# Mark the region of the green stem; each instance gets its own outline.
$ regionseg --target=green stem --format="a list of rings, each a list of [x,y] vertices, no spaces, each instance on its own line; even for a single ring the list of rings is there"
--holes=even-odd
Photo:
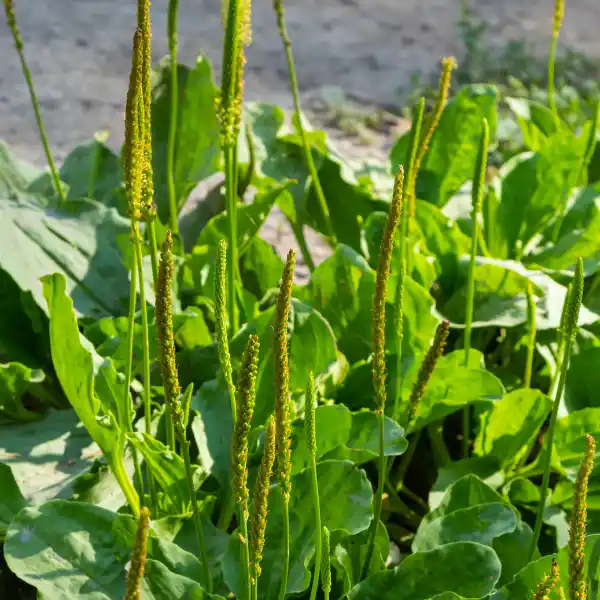
[[[427,426],[427,430],[430,440],[434,456],[438,467],[444,467],[448,465],[452,462],[451,459],[450,454],[445,443],[442,433],[442,429],[443,425],[435,424],[436,423]]]
[[[168,11],[168,41],[171,71],[170,76],[170,114],[169,129],[167,151],[167,162],[166,169],[167,175],[169,210],[169,226],[174,233],[178,233],[178,212],[174,172],[175,166],[175,146],[178,116],[178,83],[177,50],[178,45],[177,30],[178,0],[169,0]]]
[[[315,270],[315,264],[307,244],[303,229],[303,227],[301,223],[294,224],[290,222],[290,225],[294,234],[303,258],[304,262],[311,273]]]
[[[548,104],[552,114],[557,130],[560,126],[560,119],[556,105],[555,94],[555,61],[558,37],[559,35],[559,31],[555,30],[552,35],[549,52],[548,65]]]
[[[127,474],[121,456],[111,461],[111,470],[120,487],[133,514],[136,518],[139,517],[140,511],[140,504],[138,495]]]
[[[421,429],[415,433],[413,438],[410,442],[406,452],[402,456],[398,470],[396,475],[397,479],[396,489],[398,492],[403,485],[404,478],[415,453],[421,437]]]
[[[297,129],[301,139],[307,167],[311,178],[320,208],[324,218],[326,233],[330,239],[332,245],[336,244],[336,238],[328,206],[313,158],[310,146],[302,120],[299,90],[292,50],[292,44],[287,31],[284,14],[284,10],[282,4],[276,11],[278,26],[284,47],[286,58],[293,102],[295,112],[297,119]]]
[[[310,596],[310,600],[315,600],[318,588],[319,588],[320,575],[322,552],[322,530],[319,493],[317,474],[316,458],[313,452],[311,459],[311,475],[312,483],[311,490],[313,497],[313,501],[315,524],[315,568]]]
[[[22,72],[25,78],[34,112],[39,134],[51,175],[55,189],[61,203],[66,205],[67,199],[61,183],[59,173],[53,158],[51,152],[45,127],[41,114],[40,106],[35,89],[30,71],[24,55],[22,40],[13,14],[13,22],[11,28],[17,52],[18,53]]]
[[[289,573],[290,551],[290,535],[289,502],[284,496],[283,499],[283,525],[284,529],[283,534],[283,543],[284,547],[282,559],[283,561],[282,577],[281,586],[279,594],[279,600],[284,600],[286,595]]]
[[[535,349],[536,333],[536,306],[531,282],[529,284],[527,290],[527,306],[528,328],[528,333],[527,354],[523,386],[530,389],[531,385],[532,372]]]
[[[239,327],[239,321],[236,298],[237,282],[238,249],[237,242],[237,203],[234,146],[228,146],[224,150],[225,168],[226,206],[229,227],[228,232],[229,259],[227,264],[228,274],[229,311],[231,331],[231,337],[235,334]]]
[[[137,270],[134,264],[130,274],[130,294],[127,335],[127,346],[128,350],[125,365],[124,403],[126,418],[126,425],[128,433],[133,433],[133,416],[130,398],[130,390],[132,375],[134,332],[137,292]],[[143,490],[144,490],[142,473],[135,447],[132,444],[131,449],[137,488],[139,496],[143,498]]]
[[[141,314],[142,318],[143,344],[143,378],[144,392],[143,396],[144,400],[144,418],[145,430],[148,435],[152,435],[151,428],[151,401],[150,368],[149,331],[147,309],[145,294],[145,282],[143,262],[141,237],[138,224],[134,222],[134,249],[137,266],[139,286]],[[158,508],[157,492],[154,480],[147,466],[146,467],[146,474],[150,491],[151,513],[156,516],[155,512]]]
[[[242,600],[251,600],[252,592],[250,581],[250,566],[249,545],[249,541],[247,521],[247,510],[238,505],[238,511],[241,534],[243,539],[241,542],[241,568],[243,572],[242,574],[244,579],[243,586],[245,590],[245,594],[241,596]]]
[[[379,420],[379,470],[378,485],[374,499],[373,506],[374,515],[369,529],[367,545],[367,550],[360,578],[361,581],[367,577],[374,548],[376,534],[381,515],[383,499],[387,470],[387,460],[385,454],[385,416],[382,409],[378,414]]]
[[[549,426],[545,436],[544,444],[546,447],[542,484],[540,491],[540,500],[538,507],[533,535],[529,553],[528,563],[532,561],[539,539],[543,522],[543,517],[546,504],[546,498],[549,486],[554,432],[560,403],[564,390],[573,340],[571,336],[566,342],[564,351],[559,382],[557,387],[552,411]]]
[[[186,473],[187,483],[191,501],[198,546],[200,554],[203,569],[204,583],[207,592],[212,595],[213,585],[206,549],[203,530],[197,503],[196,494],[193,483],[193,477],[189,449],[190,443],[185,439],[180,439]]]

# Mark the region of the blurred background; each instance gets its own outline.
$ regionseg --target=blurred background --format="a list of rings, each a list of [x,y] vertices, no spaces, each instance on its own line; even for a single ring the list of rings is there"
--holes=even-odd
[[[286,0],[287,16],[304,104],[315,120],[346,143],[346,149],[360,154],[367,145],[372,153],[384,148],[394,129],[402,128],[402,108],[436,81],[439,61],[444,55],[456,55],[460,67],[454,84],[485,80],[530,89],[544,85],[546,56],[552,24],[554,0]],[[122,114],[130,65],[130,44],[135,21],[136,0],[15,0],[15,7],[53,150],[59,160],[76,144],[100,130],[110,130],[109,145],[117,149],[122,139]],[[597,95],[600,66],[600,2],[596,0],[567,0],[561,37],[557,74],[560,88],[585,96]],[[8,29],[0,22],[0,135],[25,159],[44,165],[29,99]],[[255,0],[253,8],[253,44],[248,53],[247,97],[290,106],[285,62],[270,0]],[[199,51],[211,59],[218,79],[222,36],[220,0],[180,0],[180,59],[191,63]],[[156,62],[166,53],[166,30],[167,0],[156,0],[152,3],[153,57]]]

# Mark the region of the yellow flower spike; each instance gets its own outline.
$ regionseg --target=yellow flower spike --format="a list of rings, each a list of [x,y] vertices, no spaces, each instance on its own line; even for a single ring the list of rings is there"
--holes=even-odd
[[[264,444],[264,450],[253,493],[253,499],[251,520],[250,559],[251,583],[256,586],[261,572],[260,564],[262,559],[262,554],[265,542],[265,535],[268,511],[268,497],[273,468],[275,460],[276,444],[276,431],[275,420],[272,415],[267,422]]]
[[[322,532],[323,547],[321,571],[321,583],[325,598],[327,600],[331,591],[332,583],[331,576],[330,553],[330,534],[328,528],[324,526]]]
[[[559,580],[559,567],[557,561],[553,558],[551,570],[551,574],[544,577],[543,581],[538,584],[533,600],[549,600],[550,598],[549,594],[558,582]]]
[[[385,324],[386,318],[385,311],[387,287],[393,250],[394,240],[401,212],[404,172],[401,166],[395,179],[394,193],[381,243],[376,276],[372,324],[373,348],[373,356],[372,375],[378,414],[383,414],[386,402],[385,343]]]
[[[417,377],[412,389],[408,407],[407,422],[408,426],[412,425],[416,416],[419,405],[434,371],[436,365],[438,361],[442,356],[445,348],[449,332],[449,321],[442,321],[437,328],[434,339],[427,353],[420,366]]]
[[[150,515],[148,508],[142,507],[139,515],[137,530],[131,557],[131,561],[126,583],[126,593],[125,600],[140,600],[141,596],[141,584],[144,573],[147,555],[147,540],[149,531]]]
[[[258,368],[259,338],[255,335],[250,335],[244,352],[237,389],[237,418],[233,434],[232,453],[232,490],[234,498],[244,514],[247,514],[249,493],[247,486],[248,473],[247,469],[248,449],[248,438],[251,428],[251,423],[254,410],[255,400],[256,380]]]
[[[587,585],[585,577],[585,555],[588,483],[594,464],[596,445],[595,439],[589,433],[586,437],[587,446],[584,458],[581,464],[575,486],[569,536],[568,550],[569,556],[569,580],[570,600],[587,600]]]

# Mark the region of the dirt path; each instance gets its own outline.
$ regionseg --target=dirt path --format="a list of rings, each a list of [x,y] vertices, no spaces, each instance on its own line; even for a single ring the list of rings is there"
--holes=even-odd
[[[308,95],[327,85],[340,86],[351,98],[382,105],[398,105],[415,72],[430,73],[444,54],[461,55],[461,44],[454,27],[459,15],[459,0],[287,0],[287,15],[303,92]],[[129,66],[130,40],[135,21],[135,0],[15,0],[28,58],[36,82],[51,143],[58,156],[100,128],[113,131],[113,145],[121,139],[121,117]],[[0,22],[0,138],[6,139],[23,156],[40,163],[42,157],[26,90],[7,28]],[[289,105],[285,65],[271,7],[271,0],[254,0],[254,43],[249,53],[248,97]],[[547,43],[554,0],[471,0],[473,13],[488,22],[492,45],[525,37],[543,52]],[[219,0],[180,0],[181,55],[190,62],[199,49],[205,52],[219,69],[221,30]],[[596,0],[569,0],[562,42],[593,57],[600,57],[600,2]],[[153,1],[154,58],[158,60],[166,51],[165,37],[167,0]]]

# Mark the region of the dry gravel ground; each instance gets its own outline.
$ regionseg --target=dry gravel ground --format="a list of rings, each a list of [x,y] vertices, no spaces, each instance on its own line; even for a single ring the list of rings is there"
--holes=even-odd
[[[442,56],[452,54],[460,59],[463,48],[456,29],[461,0],[286,0],[288,24],[293,43],[301,88],[305,97],[317,97],[324,86],[340,86],[353,101],[382,106],[399,106],[410,89],[413,73],[432,74]],[[130,63],[130,43],[135,21],[135,0],[14,0],[25,44],[26,53],[37,87],[51,144],[59,160],[78,142],[102,128],[112,131],[111,144],[116,148],[122,139],[122,113]],[[0,139],[6,139],[21,157],[44,164],[27,92],[7,27],[0,22]],[[471,0],[471,11],[489,25],[488,44],[500,48],[510,40],[526,39],[538,54],[546,53],[553,12],[554,0]],[[287,74],[270,0],[255,0],[253,10],[254,42],[248,54],[247,97],[289,105]],[[220,0],[180,0],[180,47],[182,60],[191,61],[200,49],[207,54],[219,73],[222,33]],[[560,43],[594,58],[600,58],[600,2],[596,0],[567,0],[566,19]],[[153,0],[152,11],[155,61],[165,54],[167,0]],[[385,134],[375,141],[380,153],[390,143]],[[360,155],[366,152],[346,141],[345,148]]]

